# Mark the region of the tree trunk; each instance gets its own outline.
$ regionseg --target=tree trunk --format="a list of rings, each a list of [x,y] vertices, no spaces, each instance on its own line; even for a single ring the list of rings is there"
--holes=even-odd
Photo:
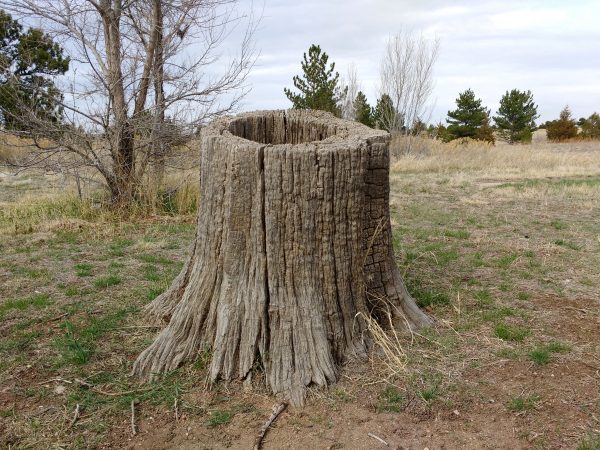
[[[295,404],[302,404],[306,385],[324,385],[337,381],[338,368],[349,356],[366,354],[370,343],[365,317],[373,317],[383,323],[383,314],[391,313],[397,327],[419,327],[430,324],[430,319],[420,311],[406,290],[394,261],[389,212],[389,134],[352,122],[341,120],[322,112],[293,110],[250,113],[216,121],[201,133],[201,200],[195,239],[185,266],[170,288],[150,304],[147,310],[169,322],[157,338],[137,359],[132,373],[146,379],[174,369],[206,347],[212,351],[209,380],[249,380],[258,364],[264,367],[266,382],[274,393],[283,393]]]

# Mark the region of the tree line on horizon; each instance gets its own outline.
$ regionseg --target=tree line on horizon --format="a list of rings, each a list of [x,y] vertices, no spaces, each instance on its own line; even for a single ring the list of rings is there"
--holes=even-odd
[[[348,118],[373,128],[383,129],[391,133],[418,135],[423,133],[446,142],[466,138],[494,143],[497,137],[511,144],[531,142],[533,130],[546,128],[548,140],[559,142],[578,137],[592,139],[600,139],[600,115],[594,112],[590,117],[575,121],[568,106],[561,111],[558,119],[548,121],[537,127],[535,120],[539,118],[538,109],[530,90],[522,91],[515,89],[506,92],[500,99],[500,105],[496,115],[492,116],[491,112],[475,94],[473,90],[469,88],[459,94],[456,100],[456,109],[447,111],[446,124],[440,123],[427,125],[420,116],[414,117],[412,123],[407,122],[402,112],[397,109],[390,95],[385,92],[381,93],[374,106],[370,105],[364,92],[359,89],[351,99],[351,114]],[[288,88],[284,88],[284,93],[292,103],[293,108],[322,110],[330,112],[339,117],[344,117],[344,106],[348,101],[348,97],[351,87],[340,82],[340,75],[335,70],[335,62],[328,64],[329,56],[321,50],[320,45],[312,44],[301,62],[302,75],[293,76],[293,85],[299,92],[295,92]],[[395,121],[388,118],[395,117]]]

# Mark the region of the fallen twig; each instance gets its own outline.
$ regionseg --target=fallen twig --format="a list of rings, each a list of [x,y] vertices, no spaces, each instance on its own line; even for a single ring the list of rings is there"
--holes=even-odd
[[[65,313],[60,315],[46,320],[45,323],[52,322],[62,319],[62,318],[67,316],[71,313]]]
[[[387,447],[389,447],[389,445],[386,441],[372,433],[370,433],[369,431],[368,436],[378,441],[382,444],[386,446]]]
[[[77,404],[75,409],[73,417],[70,423],[68,428],[71,428],[75,424],[79,417],[80,413],[80,404]]]
[[[174,403],[174,406],[175,418],[177,422],[179,419],[178,403],[178,399],[176,396]]]
[[[262,444],[262,442],[266,434],[268,429],[274,422],[278,417],[286,408],[288,405],[288,401],[284,401],[279,404],[274,406],[271,414],[267,421],[263,425],[261,428],[254,445],[253,450],[259,450]]]
[[[132,400],[131,403],[131,424],[132,434],[135,436],[137,434],[135,418],[135,400]]]

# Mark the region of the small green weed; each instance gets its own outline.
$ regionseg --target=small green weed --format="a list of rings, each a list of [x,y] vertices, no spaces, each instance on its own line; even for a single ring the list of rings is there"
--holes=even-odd
[[[519,254],[513,253],[510,254],[502,256],[496,260],[496,264],[499,268],[503,268],[505,269],[509,267],[517,260]]]
[[[495,325],[494,332],[495,336],[501,339],[506,341],[521,342],[530,334],[530,330],[522,327],[507,324],[503,322]]]
[[[433,287],[424,285],[420,279],[415,279],[411,278],[406,280],[408,290],[420,307],[424,307],[436,305],[446,305],[450,304],[450,295],[445,291],[438,291]]]
[[[65,289],[64,294],[65,292],[65,296],[70,297],[76,296],[80,294],[80,290],[75,286],[67,286]]]
[[[516,312],[514,309],[506,307],[499,308],[495,308],[488,311],[483,312],[482,318],[486,321],[490,321],[494,322],[505,318],[506,317],[515,316]]]
[[[154,282],[159,281],[161,277],[157,267],[155,265],[151,264],[146,264],[140,268],[143,274],[144,279]]]
[[[122,280],[119,276],[115,275],[107,275],[109,276],[101,277],[95,280],[94,285],[99,288],[108,288],[108,287],[120,284]]]
[[[134,241],[130,239],[115,239],[109,246],[109,255],[119,257],[124,256],[126,248],[134,244]]]
[[[89,263],[79,263],[74,266],[76,271],[76,275],[79,277],[88,277],[92,275],[93,265]]]
[[[536,394],[526,395],[522,394],[511,399],[508,404],[508,409],[513,412],[519,412],[532,410],[536,407],[536,403],[540,400],[540,396]]]
[[[156,284],[154,285],[149,287],[147,291],[146,298],[149,300],[153,300],[165,291],[165,286]]]
[[[488,306],[492,304],[493,303],[492,296],[488,289],[481,289],[474,294],[475,299],[476,299],[479,306]]]
[[[223,410],[215,410],[210,413],[207,425],[212,428],[217,427],[228,424],[233,418],[235,414],[233,411]]]
[[[395,386],[387,386],[384,390],[379,396],[380,400],[376,406],[376,410],[378,413],[385,412],[401,412],[404,406],[405,402],[404,396],[400,392]]]
[[[418,394],[425,403],[430,404],[438,395],[438,390],[437,386],[430,386],[426,388],[421,390],[420,390]]]
[[[561,246],[577,251],[581,250],[581,246],[575,243],[561,239],[558,239],[554,241],[555,246],[556,245]]]
[[[538,365],[545,365],[549,363],[551,359],[551,355],[549,351],[545,348],[537,348],[529,352],[528,357],[531,361]]]
[[[563,221],[556,219],[555,219],[551,221],[550,224],[554,229],[558,230],[562,230],[567,228],[567,223],[566,225]]]
[[[570,351],[570,347],[560,342],[556,341],[553,341],[545,345],[535,348],[529,352],[528,356],[531,361],[538,365],[546,365],[551,361],[553,353],[562,353]]]

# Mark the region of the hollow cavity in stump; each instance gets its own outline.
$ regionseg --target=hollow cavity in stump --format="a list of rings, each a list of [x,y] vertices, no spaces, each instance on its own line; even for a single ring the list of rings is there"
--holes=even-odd
[[[389,134],[321,112],[294,110],[257,112],[218,120],[201,132],[201,195],[196,234],[188,260],[170,288],[148,306],[148,311],[168,321],[163,331],[135,362],[133,373],[146,379],[174,369],[186,360],[193,359],[201,349],[209,348],[212,356],[209,368],[209,380],[249,380],[257,364],[264,368],[266,383],[274,393],[283,393],[295,404],[302,404],[306,386],[313,384],[324,386],[337,380],[339,366],[351,355],[364,355],[369,347],[366,316],[385,323],[390,315],[396,327],[419,327],[431,323],[407,292],[394,261],[389,210]]]

